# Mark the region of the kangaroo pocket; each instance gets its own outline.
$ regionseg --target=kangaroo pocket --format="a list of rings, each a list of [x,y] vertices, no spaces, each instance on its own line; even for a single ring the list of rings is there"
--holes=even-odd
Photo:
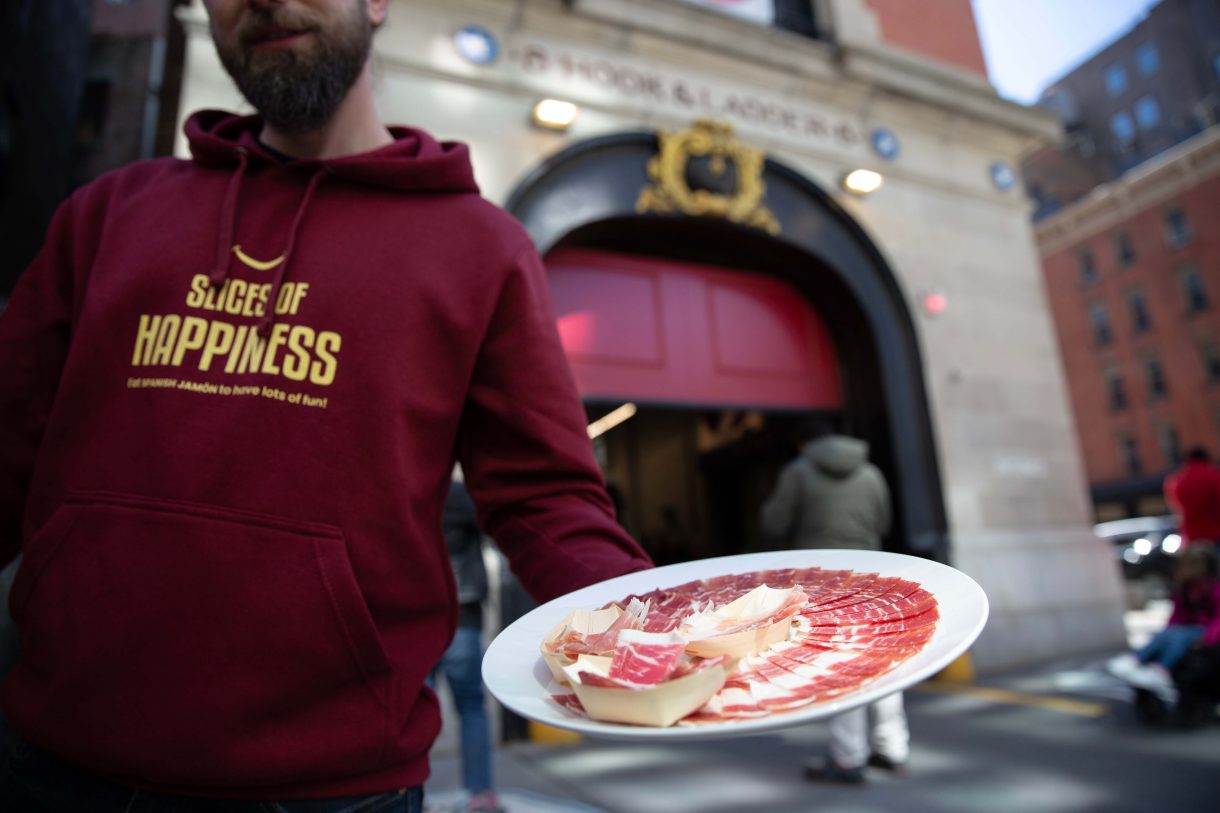
[[[367,773],[385,764],[392,713],[391,671],[376,628],[356,582],[341,532],[337,528],[175,502],[104,493],[70,497],[29,545],[13,594],[13,609],[21,627],[19,663],[4,687],[5,705],[15,727],[33,741],[95,771],[141,783],[175,787],[228,788],[280,785]]]

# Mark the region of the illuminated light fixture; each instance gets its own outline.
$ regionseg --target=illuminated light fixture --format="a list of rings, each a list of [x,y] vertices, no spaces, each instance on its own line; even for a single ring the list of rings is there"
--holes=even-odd
[[[626,403],[588,425],[587,431],[590,439],[596,438],[627,420],[636,414],[637,408],[634,403]]]
[[[1142,556],[1146,556],[1150,554],[1152,549],[1152,544],[1150,540],[1146,538],[1139,538],[1132,543],[1132,548],[1134,551]]]
[[[856,169],[843,176],[842,185],[845,190],[856,195],[867,195],[880,189],[884,182],[884,178],[880,173],[865,169]]]
[[[938,291],[926,292],[922,297],[921,302],[924,312],[933,317],[939,316],[947,310],[948,306],[948,297],[943,293]]]
[[[1168,534],[1163,540],[1161,544],[1162,550],[1168,554],[1174,554],[1180,549],[1182,540],[1180,534]]]
[[[532,113],[532,119],[535,125],[543,128],[562,131],[567,129],[573,124],[579,113],[579,107],[573,103],[554,99],[544,99],[535,104]]]

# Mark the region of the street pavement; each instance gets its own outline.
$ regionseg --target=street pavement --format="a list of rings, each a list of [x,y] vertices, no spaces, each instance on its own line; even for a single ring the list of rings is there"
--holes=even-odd
[[[1215,813],[1220,810],[1220,723],[1189,731],[1146,727],[1134,717],[1131,691],[1104,671],[1105,653],[1093,653],[1068,661],[962,684],[927,682],[906,693],[912,736],[912,754],[906,779],[871,769],[864,785],[847,787],[810,782],[802,777],[803,764],[826,753],[826,725],[808,724],[766,735],[679,745],[631,744],[584,739],[563,746],[519,741],[496,748],[496,775],[506,813],[675,813],[804,812],[1005,813]],[[433,775],[425,787],[430,810],[461,809],[460,768],[456,739],[450,731],[433,750]],[[1164,621],[1164,606],[1132,617],[1132,642]]]

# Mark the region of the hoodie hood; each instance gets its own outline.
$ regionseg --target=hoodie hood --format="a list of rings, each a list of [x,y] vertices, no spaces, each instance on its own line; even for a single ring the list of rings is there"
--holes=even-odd
[[[327,160],[302,160],[289,162],[305,171],[325,167],[328,176],[367,186],[415,192],[478,193],[467,145],[454,142],[439,142],[423,131],[405,127],[389,127],[395,142],[373,151]],[[192,114],[184,127],[194,161],[202,166],[238,168],[243,153],[251,164],[278,164],[278,160],[260,144],[258,137],[263,125],[259,116],[240,116],[223,111],[209,110]]]
[[[273,274],[270,301],[274,302],[289,271],[296,239],[318,187],[327,178],[366,186],[412,193],[478,193],[466,145],[451,142],[441,143],[422,131],[403,127],[391,127],[392,143],[374,151],[331,159],[289,160],[284,167],[300,173],[304,183],[295,216],[285,229],[283,248],[278,258],[267,265]],[[264,124],[259,116],[241,116],[211,109],[193,114],[184,125],[194,162],[203,167],[232,170],[231,178],[219,209],[215,261],[207,276],[215,289],[225,285],[238,247],[233,240],[241,208],[241,191],[245,175],[253,166],[279,166],[282,161],[266,149],[257,138]],[[269,335],[274,316],[274,308],[268,308],[256,328],[263,337]]]
[[[835,477],[844,478],[856,471],[867,461],[868,445],[865,441],[840,435],[832,435],[817,439],[807,444],[802,451],[802,455],[824,473]]]

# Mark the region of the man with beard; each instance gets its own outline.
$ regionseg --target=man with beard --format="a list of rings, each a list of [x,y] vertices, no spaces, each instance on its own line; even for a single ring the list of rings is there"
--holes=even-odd
[[[478,195],[465,147],[378,120],[368,66],[372,33],[385,19],[388,0],[206,0],[214,39],[224,64],[259,116],[202,111],[187,122],[192,160],[159,159],[135,164],[78,190],[57,212],[41,254],[23,276],[0,323],[0,567],[22,553],[10,604],[19,630],[18,660],[0,688],[10,747],[0,774],[0,811],[419,811],[430,746],[441,726],[437,702],[424,681],[453,636],[458,607],[440,522],[451,470],[460,461],[484,531],[496,539],[518,578],[539,601],[651,563],[617,523],[590,448],[582,409],[557,338],[542,265],[521,226]]]

